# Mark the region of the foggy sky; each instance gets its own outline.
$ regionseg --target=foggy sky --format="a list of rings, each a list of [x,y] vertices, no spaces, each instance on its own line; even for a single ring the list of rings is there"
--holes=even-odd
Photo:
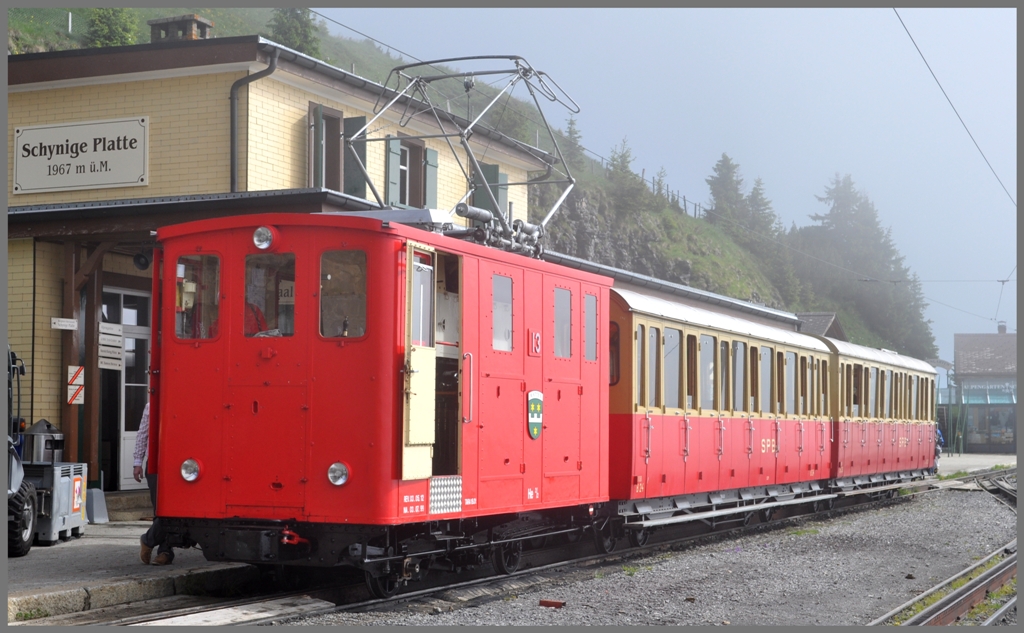
[[[1016,332],[1016,271],[1000,296],[999,279],[1007,279],[1016,264],[1016,208],[982,158],[891,8],[875,9],[382,9],[319,9],[315,10],[421,60],[473,55],[518,54],[552,77],[582,107],[577,119],[585,148],[605,158],[626,137],[633,153],[635,170],[650,176],[664,167],[670,189],[706,205],[711,197],[705,180],[724,151],[739,165],[746,193],[759,176],[785,227],[810,225],[809,215],[828,211],[817,199],[836,174],[851,176],[858,189],[871,199],[909,267],[920,277],[941,359],[953,362],[953,333],[996,332],[995,315]],[[899,14],[959,113],[1013,199],[1017,199],[1016,9],[899,9]],[[543,102],[550,123],[564,129],[568,111]],[[328,22],[332,33],[361,40],[354,32]]]

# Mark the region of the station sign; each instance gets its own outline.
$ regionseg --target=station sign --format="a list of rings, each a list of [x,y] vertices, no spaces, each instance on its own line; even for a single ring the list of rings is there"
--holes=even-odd
[[[73,331],[78,329],[78,322],[76,319],[56,318],[51,318],[51,329],[65,330],[69,330]]]
[[[99,346],[98,351],[99,356],[102,357],[123,360],[124,356],[123,349],[119,347]]]
[[[13,194],[21,194],[119,187],[147,186],[149,182],[148,165],[149,133],[149,116],[139,116],[130,118],[18,127],[14,130],[14,147]]]
[[[119,348],[123,346],[123,340],[121,336],[112,335],[106,334],[99,334],[99,344],[103,346],[114,346]]]
[[[123,326],[119,324],[99,323],[98,365],[100,369],[122,370],[124,357]]]
[[[104,357],[100,357],[98,360],[98,368],[103,369],[117,370],[119,371],[123,369],[123,361]]]

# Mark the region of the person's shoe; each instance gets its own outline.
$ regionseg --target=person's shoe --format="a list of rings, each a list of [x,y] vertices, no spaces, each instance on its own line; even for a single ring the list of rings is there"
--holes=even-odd
[[[146,545],[142,542],[140,537],[140,558],[143,563],[149,565],[152,556],[153,548]]]
[[[171,555],[165,552],[160,552],[157,556],[153,562],[154,565],[168,565],[172,563],[173,559]]]

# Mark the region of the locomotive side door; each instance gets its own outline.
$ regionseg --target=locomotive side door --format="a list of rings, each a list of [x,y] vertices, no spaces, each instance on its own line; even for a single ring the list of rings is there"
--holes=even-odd
[[[433,446],[435,439],[435,373],[436,353],[434,345],[435,328],[434,309],[434,286],[436,254],[432,248],[411,242],[407,244],[406,260],[405,361],[403,368],[404,380],[402,480],[426,479],[432,475]]]

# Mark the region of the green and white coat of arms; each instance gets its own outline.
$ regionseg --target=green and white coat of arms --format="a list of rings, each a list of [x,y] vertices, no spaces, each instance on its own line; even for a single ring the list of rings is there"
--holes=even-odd
[[[543,417],[543,402],[544,396],[541,391],[530,391],[528,394],[528,433],[531,439],[537,439],[541,433]]]

